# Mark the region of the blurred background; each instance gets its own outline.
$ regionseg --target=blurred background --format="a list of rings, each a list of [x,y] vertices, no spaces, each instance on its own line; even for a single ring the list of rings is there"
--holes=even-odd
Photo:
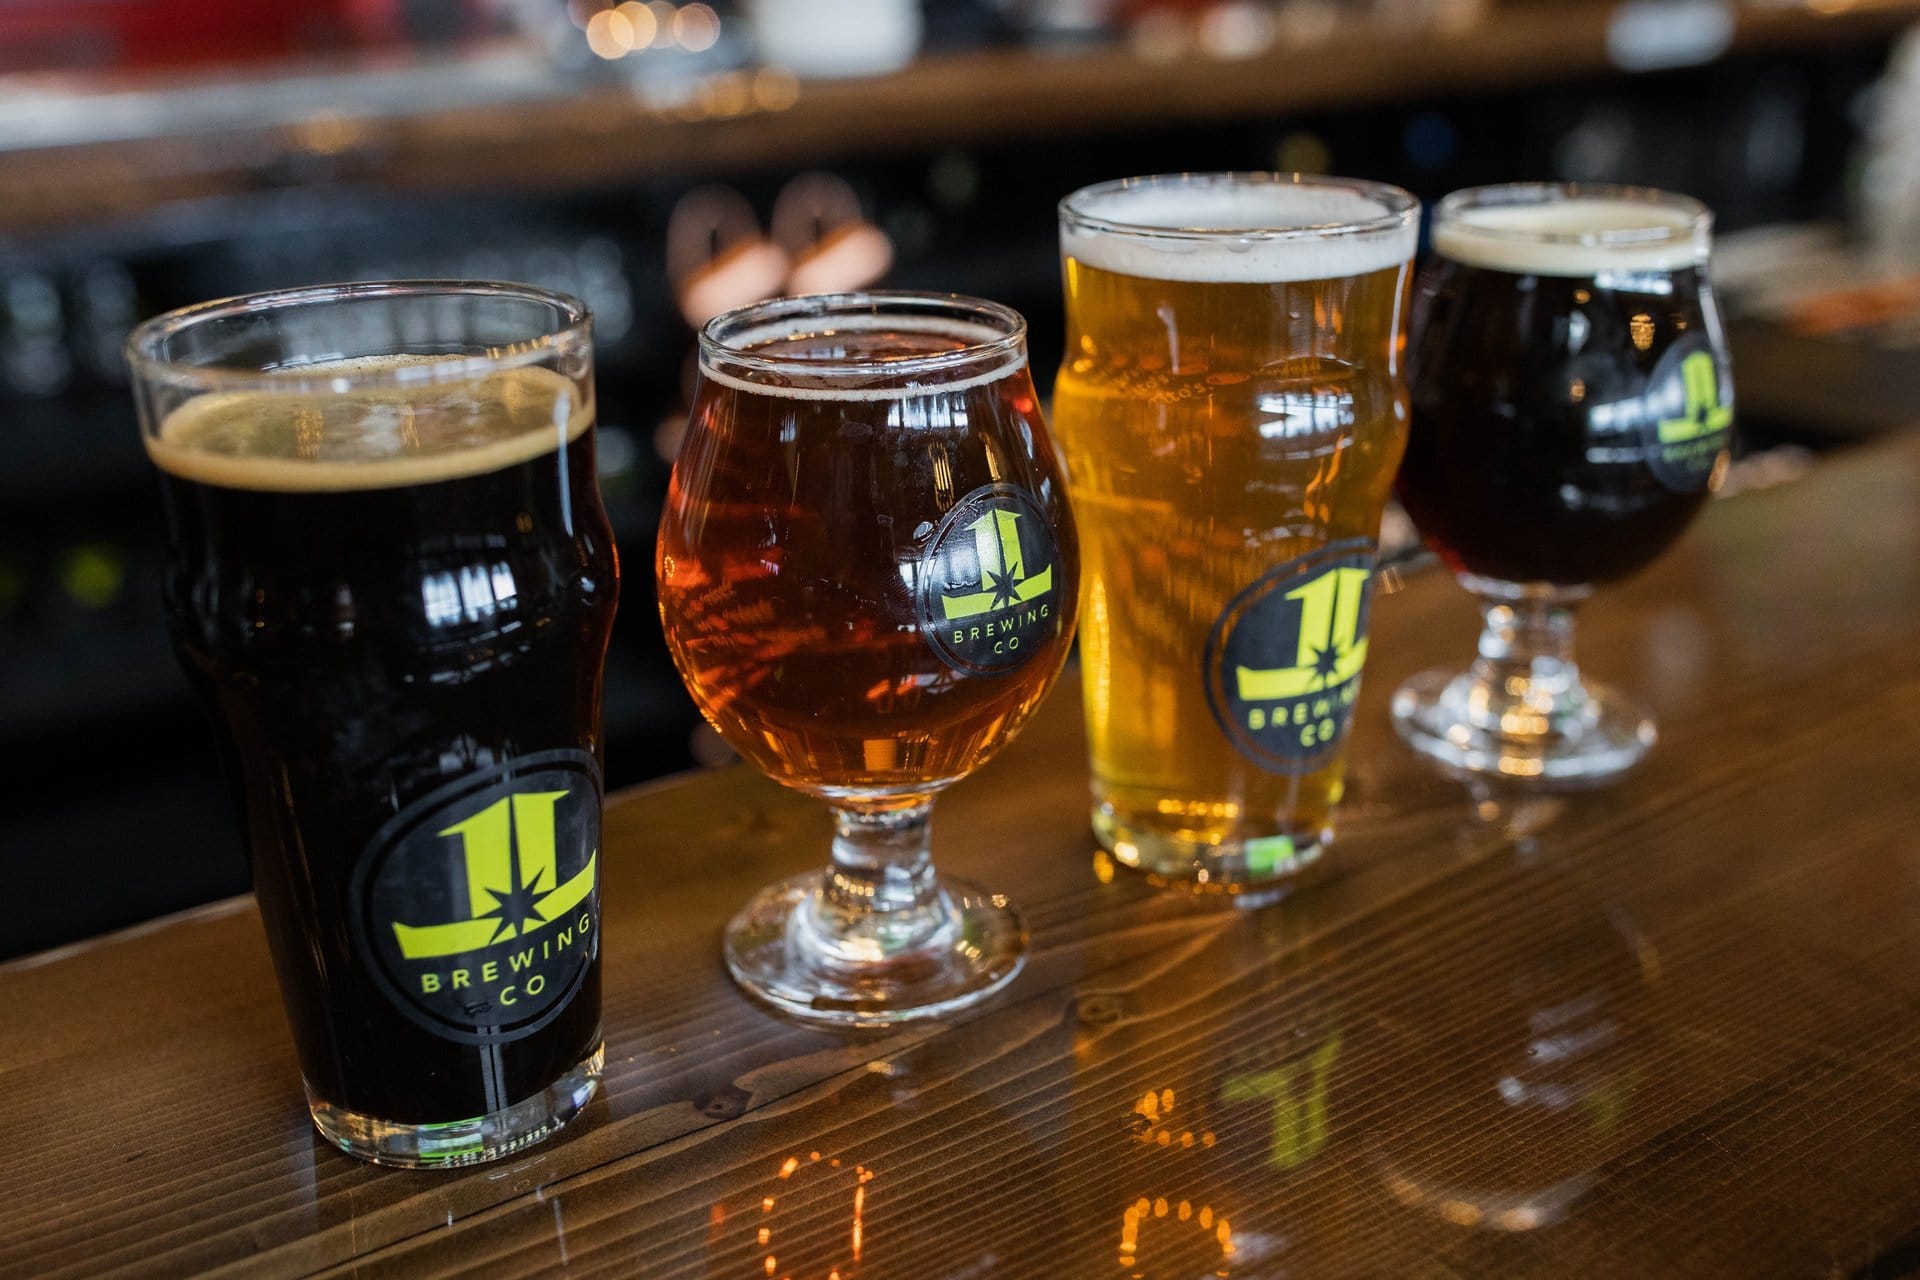
[[[1715,274],[1731,319],[1746,452],[1735,482],[1764,483],[1849,440],[1901,428],[1920,393],[1920,94],[1920,0],[628,0],[0,0],[0,863],[10,888],[0,956],[42,948],[243,890],[248,876],[210,738],[169,650],[160,609],[161,512],[133,421],[119,348],[140,317],[210,297],[306,283],[380,277],[490,277],[531,281],[581,294],[597,313],[602,478],[629,571],[607,679],[608,784],[618,787],[718,757],[667,661],[651,593],[651,542],[690,379],[693,325],[719,310],[773,294],[887,285],[987,294],[1030,316],[1037,379],[1048,385],[1062,332],[1053,203],[1094,179],[1180,169],[1279,168],[1385,179],[1430,200],[1460,185],[1543,177],[1662,185],[1703,197],[1720,215]]]

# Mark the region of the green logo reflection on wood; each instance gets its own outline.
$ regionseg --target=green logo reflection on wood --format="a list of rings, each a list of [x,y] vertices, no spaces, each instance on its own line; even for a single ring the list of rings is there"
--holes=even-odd
[[[1721,403],[1718,369],[1710,352],[1696,350],[1687,354],[1682,362],[1680,372],[1684,395],[1683,417],[1660,420],[1657,426],[1659,441],[1666,445],[1683,443],[1724,432],[1732,423],[1732,407]]]
[[[1341,567],[1330,569],[1313,580],[1285,594],[1283,598],[1300,603],[1300,622],[1295,665],[1260,670],[1238,665],[1235,670],[1238,696],[1244,701],[1255,702],[1296,698],[1353,680],[1362,670],[1367,652],[1367,639],[1359,633],[1361,603],[1372,573],[1370,569]]]
[[[994,508],[964,526],[974,534],[983,590],[961,594],[942,594],[941,599],[946,621],[962,620],[1030,601],[1051,590],[1054,572],[1051,563],[1030,576],[1025,571],[1019,531],[1021,513]]]
[[[554,807],[571,792],[564,790],[515,794],[498,800],[466,819],[437,833],[461,842],[470,918],[448,923],[415,926],[394,921],[392,927],[402,955],[409,960],[455,956],[530,934],[565,916],[593,890],[598,852],[590,854],[584,867],[563,883],[558,883]]]
[[[1342,1040],[1336,1034],[1307,1057],[1273,1069],[1228,1077],[1221,1087],[1221,1104],[1265,1102],[1270,1106],[1271,1136],[1267,1165],[1277,1171],[1286,1171],[1306,1163],[1325,1146],[1328,1136],[1328,1100],[1332,1071]]]

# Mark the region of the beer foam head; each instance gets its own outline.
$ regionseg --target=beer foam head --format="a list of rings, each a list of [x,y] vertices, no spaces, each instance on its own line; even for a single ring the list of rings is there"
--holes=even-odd
[[[1402,190],[1382,184],[1245,175],[1175,175],[1100,184],[1072,194],[1061,205],[1062,254],[1098,269],[1152,279],[1225,283],[1281,283],[1358,275],[1402,265],[1412,258],[1417,239],[1417,202]]]
[[[1671,271],[1703,264],[1708,254],[1711,220],[1704,206],[1683,197],[1615,191],[1584,193],[1574,188],[1540,187],[1467,191],[1446,198],[1436,212],[1433,235],[1435,252],[1461,264],[1520,274],[1578,277],[1613,271]]]
[[[816,311],[793,305],[806,299],[793,299],[747,308],[711,322],[702,337],[701,375],[736,391],[794,399],[853,401],[882,401],[966,391],[1003,379],[1026,368],[1023,326],[1014,312],[1010,324],[939,314],[887,309],[884,299],[876,309]]]
[[[224,487],[268,491],[347,491],[432,483],[503,469],[563,446],[587,428],[593,410],[574,383],[552,370],[529,366],[462,381],[397,381],[330,392],[311,388],[315,375],[360,373],[434,362],[435,357],[385,356],[287,369],[291,390],[277,391],[260,387],[200,395],[171,411],[145,443],[158,467],[183,478]]]

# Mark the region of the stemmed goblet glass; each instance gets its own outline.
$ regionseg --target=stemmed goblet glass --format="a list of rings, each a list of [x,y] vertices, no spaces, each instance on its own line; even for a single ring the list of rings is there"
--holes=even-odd
[[[1472,665],[1424,672],[1397,690],[1392,711],[1400,734],[1419,752],[1453,771],[1548,784],[1591,784],[1613,778],[1642,758],[1655,739],[1653,718],[1624,694],[1584,679],[1573,657],[1574,607],[1600,585],[1631,575],[1664,551],[1693,520],[1724,473],[1732,440],[1733,396],[1725,340],[1707,275],[1711,214],[1698,200],[1643,188],[1528,183],[1463,190],[1443,198],[1433,216],[1434,261],[1416,303],[1411,429],[1398,494],[1426,539],[1482,603],[1484,626]]]
[[[700,372],[686,440],[674,471],[656,553],[661,615],[672,656],[702,713],[736,752],[775,780],[830,804],[835,824],[830,867],[765,888],[727,926],[724,951],[731,974],[748,992],[803,1020],[869,1026],[944,1014],[976,1002],[1010,981],[1024,960],[1025,929],[1004,897],[934,873],[927,839],[933,798],[1011,741],[1051,687],[1068,653],[1076,611],[1079,555],[1062,476],[1030,382],[1022,317],[991,302],[946,295],[875,293],[797,297],[747,307],[712,320],[700,335]]]

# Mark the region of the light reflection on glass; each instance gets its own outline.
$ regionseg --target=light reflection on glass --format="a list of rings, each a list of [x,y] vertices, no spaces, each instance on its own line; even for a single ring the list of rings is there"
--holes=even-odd
[[[1663,378],[1639,394],[1589,405],[1587,422],[1589,435],[1594,438],[1585,450],[1586,460],[1598,464],[1644,465],[1647,447],[1643,438],[1648,424],[1685,415],[1685,385],[1679,378]]]
[[[1263,440],[1302,441],[1318,437],[1343,436],[1351,432],[1355,422],[1354,398],[1348,390],[1310,390],[1264,393],[1257,398],[1258,410],[1265,416],[1256,420],[1256,427]],[[1324,447],[1332,447],[1336,441],[1323,441]]]
[[[460,613],[460,603],[459,592],[451,574],[437,573],[427,575],[422,584],[423,602],[429,625],[438,626],[445,625],[458,620]]]
[[[955,430],[965,431],[971,421],[965,396],[941,393],[933,394],[900,396],[889,400],[886,417],[886,427],[891,430],[929,430],[943,433]]]
[[[1629,292],[1646,295],[1671,296],[1675,290],[1673,274],[1663,271],[1651,272],[1643,271],[1617,270],[1599,272],[1595,278],[1595,287],[1603,291]]]
[[[1655,332],[1655,326],[1653,318],[1649,313],[1635,313],[1629,320],[1629,331],[1632,342],[1636,349],[1645,351],[1650,348]]]
[[[517,595],[517,586],[510,566],[503,561],[488,565],[467,565],[454,572],[430,573],[421,580],[422,601],[428,625],[436,627],[475,622],[492,615],[498,608],[511,602]]]

